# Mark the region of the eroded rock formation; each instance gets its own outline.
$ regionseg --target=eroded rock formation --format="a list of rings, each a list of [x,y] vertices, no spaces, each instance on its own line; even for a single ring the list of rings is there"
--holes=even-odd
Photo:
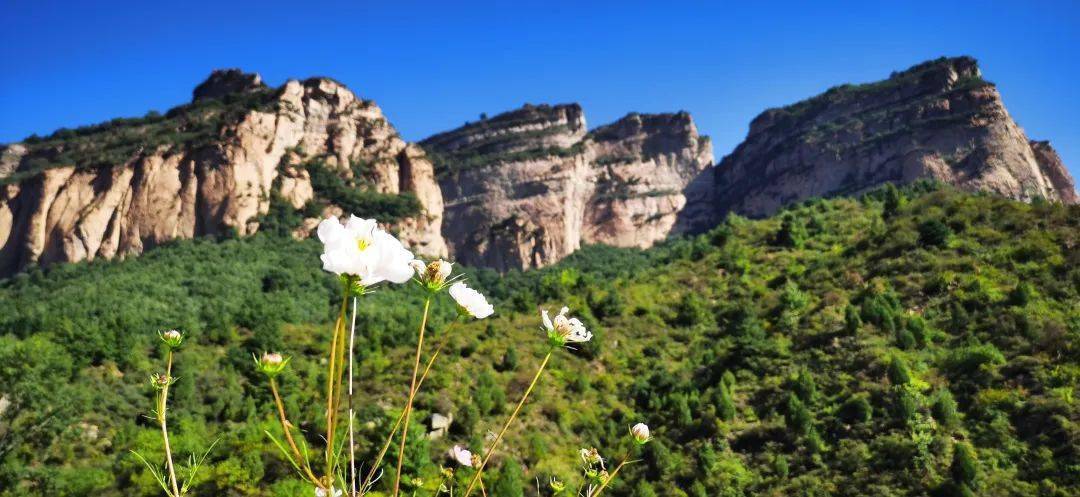
[[[813,197],[858,193],[888,182],[907,183],[920,179],[934,179],[971,191],[981,190],[1024,201],[1038,197],[1069,203],[1078,202],[1070,175],[1047,142],[1031,142],[1007,112],[996,86],[984,80],[974,58],[942,58],[918,65],[877,83],[837,86],[823,94],[783,108],[767,110],[752,121],[747,139],[695,184],[696,196],[680,222],[700,228],[712,225],[729,211],[757,217],[768,215],[784,205]]]
[[[171,239],[233,232],[243,236],[257,231],[259,216],[267,213],[274,193],[299,209],[315,196],[309,174],[298,165],[316,158],[342,176],[352,176],[358,163],[372,188],[383,193],[415,195],[422,208],[420,214],[403,219],[393,226],[418,253],[443,256],[447,249],[441,236],[442,200],[431,163],[421,150],[404,142],[373,102],[362,100],[340,84],[325,78],[291,81],[276,90],[264,87],[258,76],[228,71],[216,72],[195,91],[195,102],[169,114],[62,133],[49,139],[5,146],[0,154],[0,272],[7,275],[31,264],[116,257],[137,253]]]
[[[688,113],[648,115],[631,114],[614,123],[588,132],[583,112],[577,104],[550,106],[528,106],[431,137],[421,142],[435,160],[446,207],[444,234],[454,256],[461,262],[504,270],[539,267],[554,263],[587,243],[647,247],[671,233],[684,202],[683,188],[713,162],[709,138],[700,136]]]

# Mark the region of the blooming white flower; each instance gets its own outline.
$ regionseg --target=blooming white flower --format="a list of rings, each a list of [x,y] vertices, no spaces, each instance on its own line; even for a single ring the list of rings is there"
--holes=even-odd
[[[649,427],[643,423],[636,423],[630,430],[631,434],[635,440],[639,444],[644,444],[651,440],[651,436]]]
[[[483,319],[491,315],[494,311],[493,307],[482,294],[475,290],[470,288],[464,282],[457,282],[450,287],[449,292],[450,296],[454,299],[458,306],[460,311],[477,319]]]
[[[341,497],[343,493],[342,490],[331,487],[329,493],[324,489],[316,487],[315,492],[315,497]]]
[[[338,274],[347,274],[359,278],[359,285],[370,286],[383,281],[402,283],[409,280],[414,271],[409,264],[413,259],[413,254],[402,245],[400,241],[378,227],[374,219],[362,219],[352,215],[343,226],[336,216],[331,216],[320,223],[317,230],[318,236],[324,245],[324,252],[321,257],[324,270]]]
[[[469,467],[473,466],[473,456],[470,451],[458,445],[454,445],[452,449],[450,449],[449,454],[457,463],[463,466]]]
[[[547,310],[542,310],[542,317],[544,328],[547,330],[549,339],[553,344],[561,346],[568,342],[573,343],[588,342],[593,336],[578,318],[567,318],[568,307],[563,307],[553,321],[549,316]]]

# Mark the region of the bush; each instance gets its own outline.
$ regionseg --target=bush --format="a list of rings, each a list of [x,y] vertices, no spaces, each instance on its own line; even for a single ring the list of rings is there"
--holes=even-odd
[[[911,381],[911,374],[906,362],[902,357],[894,356],[891,360],[888,367],[888,378],[893,385],[899,386],[908,385]]]
[[[856,394],[849,397],[841,406],[838,412],[840,419],[846,423],[851,424],[864,423],[871,420],[873,411],[872,407],[866,394]]]
[[[932,247],[942,247],[946,245],[953,234],[952,229],[942,222],[936,219],[932,219],[920,223],[918,227],[919,237],[919,241],[923,246]]]
[[[974,450],[969,444],[963,443],[958,443],[955,447],[950,472],[954,480],[958,483],[969,485],[975,480],[977,469],[976,459]]]

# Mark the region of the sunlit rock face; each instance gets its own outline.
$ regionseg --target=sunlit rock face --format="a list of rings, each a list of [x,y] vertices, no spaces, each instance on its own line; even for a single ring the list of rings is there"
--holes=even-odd
[[[618,121],[588,132],[582,109],[577,104],[528,106],[431,137],[420,143],[434,160],[446,207],[443,233],[453,256],[464,263],[504,270],[541,267],[556,262],[586,244],[601,243],[619,246],[647,247],[674,231],[677,214],[686,202],[683,189],[713,161],[709,139],[700,135],[687,113],[646,115],[631,114]]]
[[[771,214],[783,206],[812,197],[859,193],[887,182],[906,183],[929,178],[972,191],[984,191],[1019,200],[1040,198],[1074,204],[1078,200],[1071,176],[1047,142],[1032,142],[1008,114],[996,86],[984,80],[974,58],[943,58],[918,65],[876,83],[838,86],[818,96],[783,108],[767,110],[752,121],[747,139],[696,182],[700,193],[684,215],[687,225],[709,227],[729,211],[757,217]]]
[[[416,252],[436,256],[447,254],[441,234],[442,199],[432,165],[420,148],[405,143],[373,102],[361,99],[344,86],[327,78],[291,81],[276,89],[266,87],[257,75],[228,70],[216,72],[197,88],[187,114],[198,118],[167,116],[68,134],[42,142],[9,144],[0,149],[0,266],[0,275],[10,274],[29,265],[127,256],[173,239],[225,234],[250,235],[259,229],[258,217],[268,211],[272,194],[277,194],[299,209],[315,195],[308,173],[295,166],[316,158],[346,177],[354,174],[356,164],[364,164],[363,173],[371,188],[382,193],[413,193],[421,204],[422,213],[391,226]]]

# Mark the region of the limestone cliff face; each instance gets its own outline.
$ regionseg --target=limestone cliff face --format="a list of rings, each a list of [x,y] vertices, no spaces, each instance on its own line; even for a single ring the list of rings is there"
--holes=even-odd
[[[934,179],[968,190],[982,190],[1023,201],[1038,197],[1071,203],[1078,201],[1070,176],[1048,144],[1032,144],[1006,111],[996,87],[984,80],[974,59],[963,57],[925,62],[880,82],[856,86],[846,85],[830,89],[826,93],[784,108],[768,110],[752,121],[747,139],[695,184],[696,199],[680,221],[696,227],[712,225],[727,212],[764,217],[786,204],[813,197],[861,192],[886,182],[907,183],[919,179]]]
[[[667,236],[674,228],[677,214],[684,204],[683,187],[712,163],[712,150],[708,138],[699,136],[689,114],[631,115],[589,133],[581,107],[575,105],[529,106],[426,139],[421,143],[435,159],[446,208],[443,233],[455,258],[463,263],[491,267],[501,270],[534,268],[552,264],[588,243],[646,247]]]
[[[414,193],[422,207],[421,215],[403,220],[395,227],[418,252],[442,256],[447,250],[441,236],[442,200],[431,163],[418,147],[406,145],[373,102],[361,100],[341,84],[322,78],[288,82],[277,90],[264,87],[257,75],[225,71],[216,73],[195,91],[195,101],[177,114],[65,133],[52,139],[4,146],[0,155],[0,275],[9,274],[31,264],[87,260],[125,256],[172,239],[234,232],[243,236],[259,230],[257,218],[268,211],[272,194],[279,194],[296,208],[305,205],[314,195],[309,174],[295,165],[318,158],[344,176],[352,176],[351,164],[367,164],[368,181],[381,193]]]

